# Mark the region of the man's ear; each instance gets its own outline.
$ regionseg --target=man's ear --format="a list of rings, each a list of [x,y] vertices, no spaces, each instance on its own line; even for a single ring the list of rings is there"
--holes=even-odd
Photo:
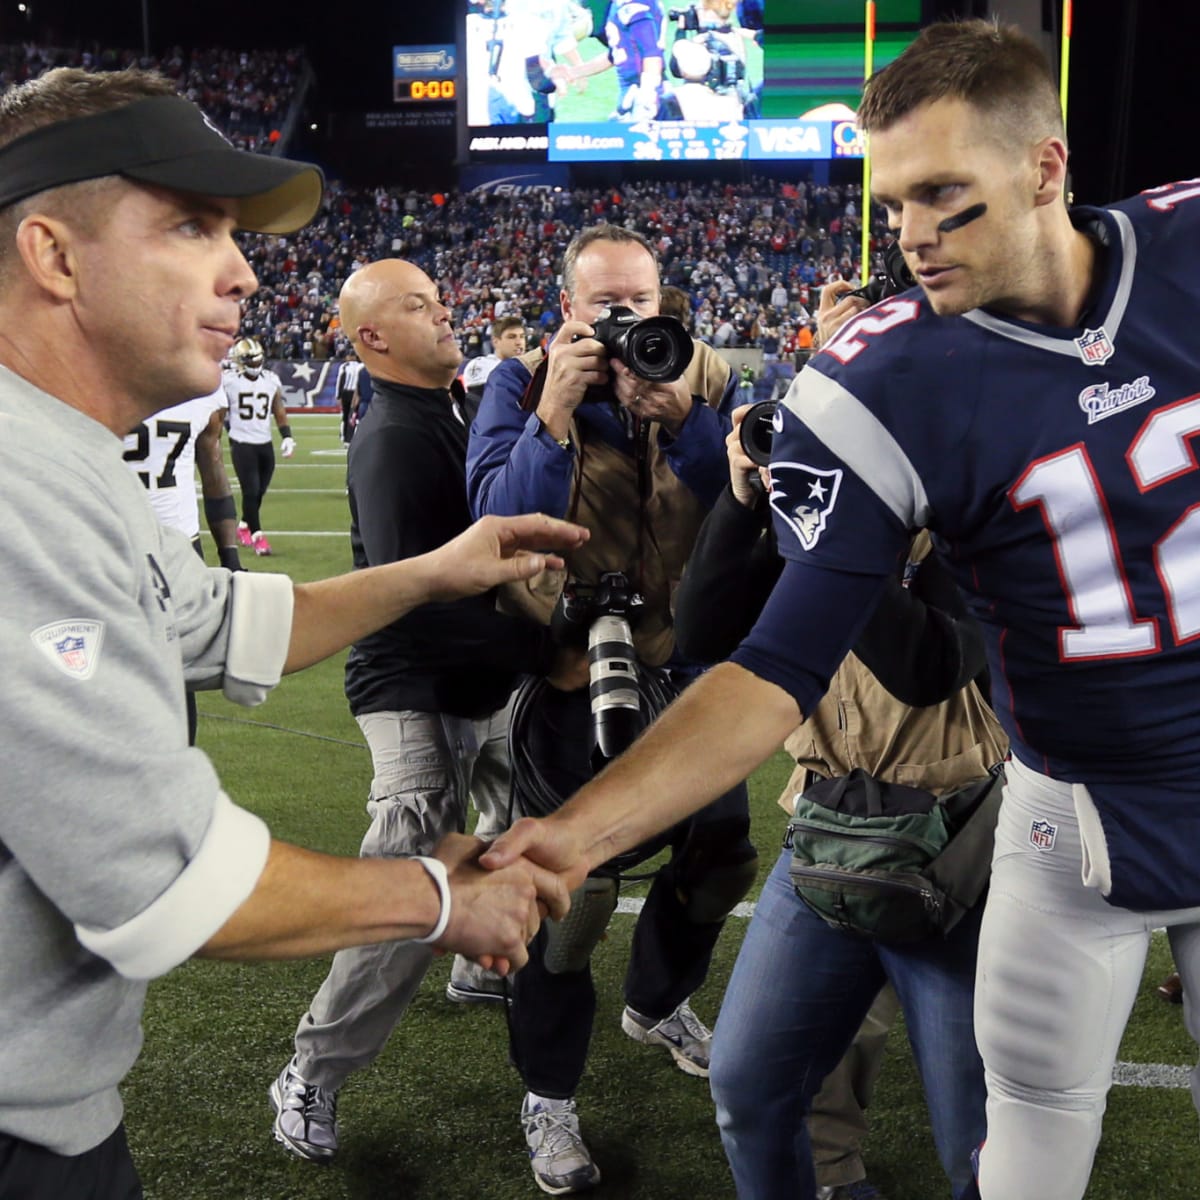
[[[388,351],[387,341],[375,328],[363,325],[356,328],[356,340],[367,348],[377,353],[384,354]]]
[[[1068,151],[1063,141],[1056,137],[1046,137],[1035,147],[1036,167],[1035,191],[1034,202],[1037,207],[1060,202],[1066,186]]]
[[[34,213],[25,217],[17,228],[16,245],[25,268],[35,285],[59,300],[72,300],[77,293],[79,277],[77,249],[73,234],[63,222],[42,213]]]

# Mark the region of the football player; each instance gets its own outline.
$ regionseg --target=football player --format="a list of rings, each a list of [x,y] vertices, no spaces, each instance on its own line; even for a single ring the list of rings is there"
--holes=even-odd
[[[255,337],[241,338],[232,348],[229,356],[234,367],[224,373],[222,384],[228,403],[228,424],[232,460],[241,490],[242,517],[237,527],[237,538],[242,546],[252,547],[257,556],[271,555],[271,547],[261,528],[260,507],[274,473],[275,461],[270,424],[272,414],[281,434],[281,453],[284,458],[292,457],[296,446],[287,417],[279,375],[264,368],[265,356],[261,343]]]
[[[1200,428],[1200,349],[1188,318],[1200,300],[1200,188],[1195,180],[1159,187],[1102,209],[1065,204],[1068,153],[1056,83],[1039,47],[1014,27],[967,21],[929,26],[868,84],[857,121],[870,136],[874,187],[918,285],[851,319],[801,371],[776,415],[770,499],[785,567],[757,625],[731,659],[700,678],[620,760],[551,818],[516,825],[483,860],[500,867],[516,852],[576,874],[643,840],[748,774],[818,702],[834,669],[867,620],[914,529],[925,526],[985,633],[996,711],[1012,746],[977,962],[976,1033],[986,1072],[988,1134],[977,1169],[982,1200],[1080,1200],[1086,1191],[1121,1036],[1137,994],[1152,930],[1165,926],[1187,997],[1200,992],[1200,715],[1194,684],[1200,661],[1200,468],[1193,445]]]
[[[145,487],[159,520],[187,535],[202,558],[199,527],[199,511],[194,484],[195,472],[199,470],[206,517],[222,566],[234,571],[242,569],[238,558],[237,519],[220,445],[227,401],[223,387],[213,393],[164,409],[126,435],[124,457]]]
[[[148,491],[148,497],[160,523],[179,530],[191,539],[197,553],[203,559],[199,529],[199,515],[194,482],[197,467],[200,475],[206,519],[216,545],[221,566],[233,571],[242,570],[238,554],[236,511],[221,451],[221,437],[227,403],[223,388],[214,392],[159,411],[125,436],[123,457]],[[197,706],[193,691],[186,694],[189,744],[194,744],[197,730]]]

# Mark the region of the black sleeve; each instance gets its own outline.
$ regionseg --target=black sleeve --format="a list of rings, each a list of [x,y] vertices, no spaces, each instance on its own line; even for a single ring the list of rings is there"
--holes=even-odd
[[[784,565],[767,531],[765,503],[751,510],[738,502],[727,485],[700,529],[675,599],[675,635],[680,652],[692,662],[711,663],[726,659],[752,628]]]
[[[903,587],[898,579],[890,579],[877,608],[854,649],[882,685],[902,702],[912,706],[929,706],[947,699],[977,676],[986,698],[987,690],[983,637],[976,623],[967,614],[961,596],[950,575],[934,556],[923,559],[910,588]]]

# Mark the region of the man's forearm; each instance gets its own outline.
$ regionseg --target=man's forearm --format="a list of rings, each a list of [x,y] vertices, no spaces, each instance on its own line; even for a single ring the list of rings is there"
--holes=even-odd
[[[562,821],[575,827],[589,870],[691,815],[744,779],[779,746],[803,719],[795,700],[781,688],[730,662],[717,666],[690,686],[630,749],[547,820]]]
[[[359,570],[330,579],[295,585],[292,633],[284,673],[300,670],[324,659],[403,616],[412,609],[433,598],[435,580],[426,555]]]
[[[284,959],[326,954],[348,946],[426,936],[438,920],[440,909],[438,888],[420,863],[400,860],[339,858],[312,852],[283,842],[273,841],[267,863],[253,893],[199,952],[200,956],[228,959]],[[297,901],[296,879],[304,879],[303,897]]]

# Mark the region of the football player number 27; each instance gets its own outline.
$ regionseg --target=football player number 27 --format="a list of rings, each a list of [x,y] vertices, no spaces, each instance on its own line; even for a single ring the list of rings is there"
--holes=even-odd
[[[155,421],[154,436],[168,440],[175,439],[165,459],[163,470],[155,482],[158,489],[176,487],[175,464],[192,436],[189,422],[160,419]],[[132,433],[137,438],[135,447],[126,450],[122,456],[126,462],[144,462],[150,455],[151,431],[146,423],[141,423]],[[149,472],[139,470],[138,475],[144,486],[149,487]]]
[[[1032,463],[1009,491],[1010,501],[1018,511],[1036,504],[1053,541],[1060,575],[1075,625],[1059,629],[1060,656],[1064,661],[1155,653],[1160,647],[1156,620],[1136,617],[1106,499],[1085,446],[1080,443]],[[1146,492],[1199,467],[1189,441],[1200,432],[1200,398],[1199,394],[1152,411],[1133,440],[1125,457],[1140,493]],[[1189,507],[1154,545],[1155,567],[1165,594],[1176,644],[1200,636],[1200,504]]]

